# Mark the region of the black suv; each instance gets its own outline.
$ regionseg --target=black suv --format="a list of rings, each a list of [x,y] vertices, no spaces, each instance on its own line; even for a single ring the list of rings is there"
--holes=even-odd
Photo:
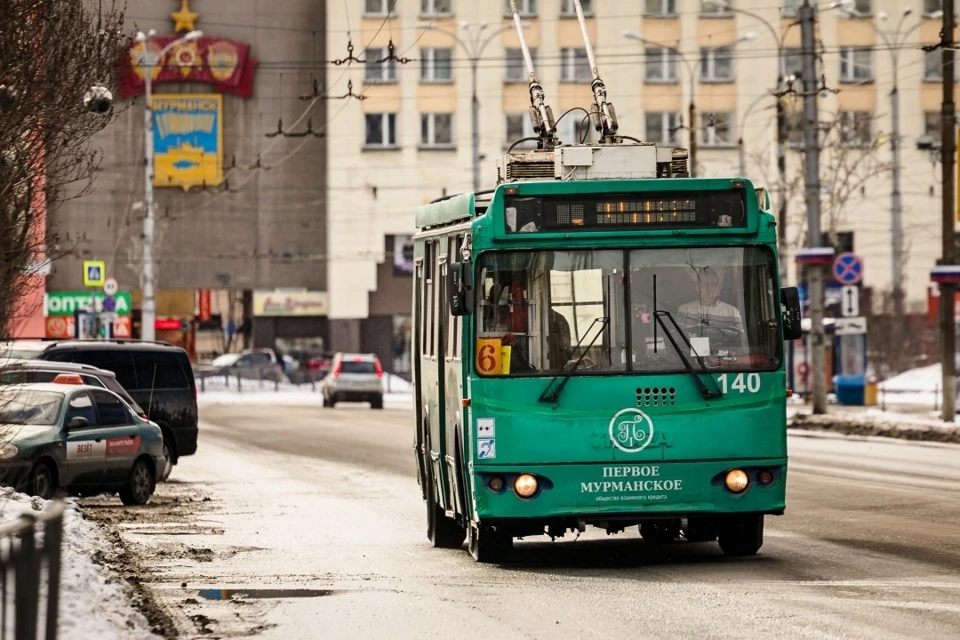
[[[149,420],[161,427],[165,448],[173,449],[164,452],[175,465],[180,457],[194,454],[197,448],[198,420],[197,391],[192,368],[186,351],[168,343],[131,340],[69,340],[51,343],[32,358],[39,360],[81,363],[112,371],[118,381],[144,410]]]

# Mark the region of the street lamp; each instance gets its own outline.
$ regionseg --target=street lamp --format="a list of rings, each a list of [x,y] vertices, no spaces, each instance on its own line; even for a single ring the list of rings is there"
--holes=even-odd
[[[182,43],[196,40],[202,37],[202,31],[197,30],[191,31],[181,38],[171,41],[154,55],[146,44],[157,34],[152,28],[146,35],[142,32],[137,33],[135,41],[144,44],[141,64],[145,72],[145,99],[144,120],[145,150],[145,184],[142,289],[143,295],[141,321],[141,339],[151,341],[155,340],[155,322],[156,316],[154,270],[154,235],[155,217],[153,191],[154,167],[154,146],[152,100],[152,91],[153,69],[170,49]]]
[[[892,87],[890,92],[892,129],[891,136],[892,170],[891,211],[893,296],[895,318],[902,319],[904,312],[904,300],[902,262],[903,246],[902,223],[902,205],[900,187],[900,142],[898,74],[900,48],[904,45],[908,36],[921,27],[921,22],[901,33],[904,22],[913,12],[909,7],[903,11],[894,31],[890,32],[880,30],[873,21],[863,21],[882,38],[891,56],[892,64]],[[841,9],[842,13],[851,17],[863,17],[854,9]],[[880,12],[877,17],[884,22],[889,21],[886,12]]]
[[[459,24],[465,32],[469,32],[471,26],[478,27],[467,42],[453,32],[430,23],[418,23],[417,28],[445,33],[454,39],[470,60],[472,89],[471,98],[472,163],[472,170],[473,192],[478,192],[480,188],[479,102],[477,91],[477,79],[478,65],[483,52],[489,43],[497,36],[507,31],[514,29],[514,23],[505,24],[492,33],[485,40],[480,38],[489,25],[485,22],[473,23],[463,21]],[[530,23],[521,23],[521,28],[526,29],[530,27]]]
[[[686,66],[690,85],[690,101],[688,109],[689,147],[689,171],[690,177],[696,177],[697,133],[696,110],[696,89],[697,75],[693,63],[690,59],[680,52],[678,48],[650,40],[638,31],[627,31],[622,34],[624,38],[659,47],[672,52]],[[757,34],[749,32],[737,39],[736,43],[756,40]]]

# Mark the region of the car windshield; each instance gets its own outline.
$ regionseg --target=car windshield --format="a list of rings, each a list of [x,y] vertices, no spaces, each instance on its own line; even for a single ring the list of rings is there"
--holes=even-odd
[[[39,391],[11,386],[0,390],[0,424],[17,425],[33,425],[52,426],[57,425],[63,400],[64,394],[52,391]]]
[[[212,360],[211,365],[219,367],[224,366],[228,366],[232,365],[238,361],[242,354],[224,354]]]
[[[710,247],[632,250],[508,252],[482,254],[478,264],[476,319],[476,369],[483,375],[557,374],[584,356],[574,375],[623,372],[660,373],[687,371],[680,349],[693,361],[696,355],[712,370],[772,370],[779,366],[781,354],[776,268],[772,252],[762,247],[709,248]]]
[[[48,345],[44,344],[14,343],[8,343],[4,344],[0,344],[0,359],[8,358],[11,359],[33,359],[40,355]]]

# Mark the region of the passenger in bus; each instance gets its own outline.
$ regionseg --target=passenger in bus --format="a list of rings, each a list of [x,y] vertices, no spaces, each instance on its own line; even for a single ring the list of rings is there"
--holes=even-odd
[[[746,350],[747,344],[743,321],[739,309],[735,306],[720,300],[722,281],[722,273],[716,268],[710,267],[696,270],[695,275],[698,295],[697,299],[680,305],[677,316],[677,322],[689,332],[690,337],[708,338],[710,342],[710,353],[715,354],[718,349],[738,348]]]
[[[546,339],[548,359],[547,368],[553,371],[558,371],[565,367],[573,356],[571,332],[569,324],[562,314],[551,308]]]

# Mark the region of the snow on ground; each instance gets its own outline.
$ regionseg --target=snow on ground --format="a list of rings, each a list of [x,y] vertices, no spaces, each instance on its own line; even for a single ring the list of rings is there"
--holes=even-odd
[[[942,370],[939,364],[929,366],[907,371],[892,377],[878,384],[878,401],[888,405],[916,405],[929,406],[932,410],[942,402]]]
[[[240,390],[237,389],[236,379],[231,379],[229,386],[224,383],[223,378],[206,380],[205,390],[197,392],[199,404],[272,404],[292,406],[323,406],[319,383],[313,389],[310,384],[297,385],[286,383],[260,382],[255,380],[242,380]],[[386,374],[383,385],[385,405],[393,407],[412,407],[412,385],[400,377]]]
[[[99,552],[109,549],[111,545],[102,535],[96,525],[83,520],[73,500],[67,500],[64,518],[58,635],[73,640],[145,639],[155,638],[145,617],[134,609],[130,600],[131,589],[125,583],[109,581],[104,568],[94,562],[93,557]],[[49,506],[50,502],[5,488],[0,491],[0,523],[5,524],[27,513],[38,514]],[[8,584],[9,612],[13,612],[13,582]],[[41,598],[41,632],[45,613],[46,600]],[[41,585],[41,595],[46,593],[46,574],[44,570]],[[13,621],[11,615],[8,622],[11,638]],[[42,540],[42,532],[37,541]]]

